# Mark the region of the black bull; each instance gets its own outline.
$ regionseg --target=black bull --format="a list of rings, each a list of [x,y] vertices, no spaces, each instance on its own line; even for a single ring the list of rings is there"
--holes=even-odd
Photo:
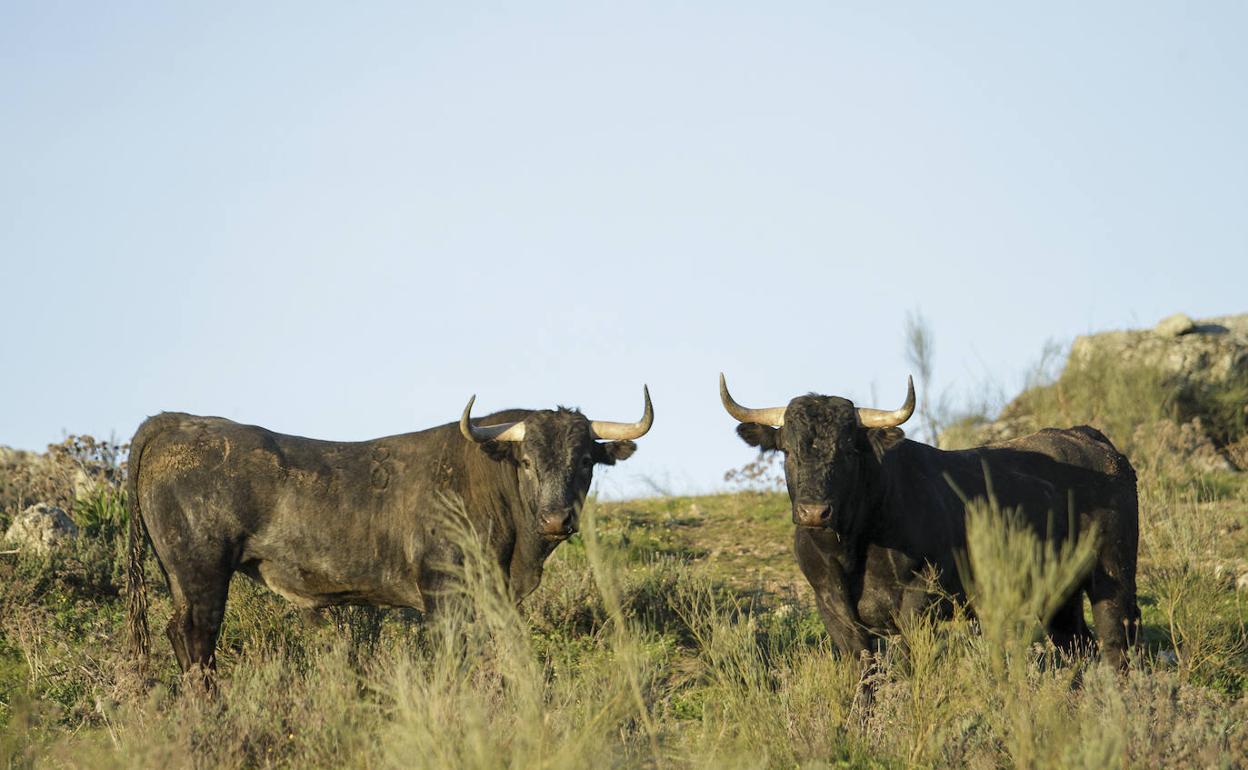
[[[654,417],[647,390],[643,421],[629,424],[592,421],[573,409],[498,412],[473,425],[467,407],[461,421],[419,432],[360,442],[330,442],[285,435],[219,418],[166,412],[143,422],[132,440],[130,459],[130,622],[133,645],[143,657],[148,649],[143,564],[146,534],[168,583],[175,610],[166,630],[182,670],[212,668],[231,575],[242,572],[301,607],[320,607],[342,604],[412,607],[431,611],[447,575],[438,567],[454,557],[453,547],[439,532],[440,508],[448,497],[459,499],[518,601],[538,586],[546,557],[573,532],[596,464],[611,465],[634,454],[633,439],[647,432]]]
[[[1045,430],[1016,440],[959,451],[944,451],[905,439],[899,427],[915,409],[912,383],[905,406],[894,412],[857,407],[844,398],[813,395],[797,397],[784,407],[748,409],[733,401],[721,376],[721,398],[728,412],[739,420],[738,433],[751,446],[784,453],[786,479],[795,525],[795,551],[799,565],[815,592],[817,605],[832,640],[844,654],[856,656],[869,649],[872,638],[896,632],[898,618],[926,608],[933,599],[926,583],[934,567],[942,590],[955,597],[964,596],[956,559],[966,548],[964,499],[987,496],[985,473],[1000,506],[1020,508],[1034,533],[1059,542],[1097,530],[1099,548],[1092,571],[1049,623],[1049,634],[1060,647],[1071,647],[1092,641],[1082,613],[1082,594],[1088,595],[1103,656],[1112,665],[1125,666],[1127,649],[1133,643],[1139,619],[1135,580],[1138,539],[1138,510],[1134,469],[1103,434],[1087,426]]]

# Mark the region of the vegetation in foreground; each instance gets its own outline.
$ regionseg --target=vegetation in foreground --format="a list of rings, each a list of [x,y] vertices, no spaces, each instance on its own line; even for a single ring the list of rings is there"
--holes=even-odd
[[[980,511],[971,559],[982,592],[977,621],[917,622],[880,654],[869,698],[859,686],[857,665],[834,657],[789,550],[791,530],[784,496],[749,492],[701,498],[661,498],[590,506],[583,533],[557,551],[538,590],[518,612],[505,599],[498,573],[468,550],[462,586],[472,608],[424,625],[414,613],[354,608],[307,616],[244,578],[235,579],[221,646],[219,690],[208,696],[182,683],[168,645],[158,638],[149,683],[139,683],[125,648],[121,498],[111,483],[74,503],[73,515],[90,531],[70,551],[43,558],[3,557],[0,573],[0,758],[5,766],[371,767],[796,766],[1240,766],[1248,759],[1248,665],[1243,594],[1236,591],[1236,566],[1248,543],[1242,520],[1248,490],[1235,475],[1194,486],[1153,474],[1142,481],[1141,600],[1145,642],[1125,679],[1090,658],[1062,660],[1038,637],[1036,613],[1072,565],[1058,554],[1032,574],[1018,570],[1018,553],[1034,547],[998,512]],[[151,593],[156,628],[170,615],[167,597],[158,584]]]

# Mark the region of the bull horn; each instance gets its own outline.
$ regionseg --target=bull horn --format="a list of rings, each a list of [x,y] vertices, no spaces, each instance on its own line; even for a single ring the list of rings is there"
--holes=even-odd
[[[510,442],[523,441],[525,434],[524,421],[506,423],[488,426],[474,426],[471,420],[470,413],[475,400],[475,393],[470,399],[463,412],[459,424],[461,432],[466,439],[475,443],[482,443],[492,440]]]
[[[721,371],[719,384],[721,402],[728,413],[740,422],[747,423],[755,423],[777,427],[783,427],[786,408],[786,406],[754,409],[741,406],[733,399],[728,390],[725,377]]]
[[[902,407],[894,411],[881,410],[862,407],[856,409],[860,423],[863,427],[876,428],[896,427],[907,421],[914,412],[916,401],[912,377],[908,375],[908,391],[906,399]]]
[[[654,417],[651,401],[647,386],[643,385],[644,409],[643,415],[640,421],[633,423],[625,423],[591,420],[591,431],[594,438],[604,440],[631,440],[639,438],[647,433],[651,428]]]

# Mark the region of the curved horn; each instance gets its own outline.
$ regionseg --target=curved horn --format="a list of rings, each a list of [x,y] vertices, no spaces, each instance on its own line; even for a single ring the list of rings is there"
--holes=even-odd
[[[483,443],[490,440],[514,442],[523,440],[525,435],[525,427],[523,421],[487,426],[474,426],[471,421],[470,414],[475,398],[475,393],[470,399],[462,413],[459,425],[461,432],[466,439],[476,443]]]
[[[603,421],[591,421],[591,431],[594,438],[604,440],[633,440],[645,435],[651,428],[654,417],[651,401],[647,386],[643,385],[644,411],[640,421],[633,423],[623,423]]]
[[[722,404],[728,413],[740,422],[764,424],[774,427],[782,427],[787,406],[753,409],[744,407],[737,403],[729,393],[723,373],[720,372],[720,396]]]
[[[910,418],[915,409],[916,400],[912,377],[908,375],[908,391],[906,399],[901,408],[894,411],[881,410],[862,407],[857,408],[858,419],[863,427],[873,428],[897,427]]]

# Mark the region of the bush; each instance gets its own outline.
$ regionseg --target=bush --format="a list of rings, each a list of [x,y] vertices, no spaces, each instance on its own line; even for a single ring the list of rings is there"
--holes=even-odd
[[[1151,367],[1125,366],[1106,355],[1089,359],[1076,367],[1068,366],[1054,382],[1038,385],[1022,393],[1001,415],[1002,419],[1020,420],[1027,423],[1028,432],[1050,426],[1067,427],[1079,424],[1088,424],[1104,432],[1119,449],[1130,455],[1133,449],[1132,442],[1137,427],[1177,416],[1178,392],[1160,371]]]
[[[1236,373],[1227,382],[1216,386],[1192,386],[1179,391],[1176,396],[1177,411],[1184,420],[1198,418],[1202,420],[1211,439],[1220,447],[1227,447],[1248,438],[1248,369]]]
[[[0,517],[6,525],[8,519],[30,505],[41,502],[70,511],[79,497],[90,497],[99,486],[120,490],[124,478],[125,464],[123,460],[129,445],[99,440],[87,435],[69,437],[59,444],[49,445],[46,454],[16,458],[0,468]]]

